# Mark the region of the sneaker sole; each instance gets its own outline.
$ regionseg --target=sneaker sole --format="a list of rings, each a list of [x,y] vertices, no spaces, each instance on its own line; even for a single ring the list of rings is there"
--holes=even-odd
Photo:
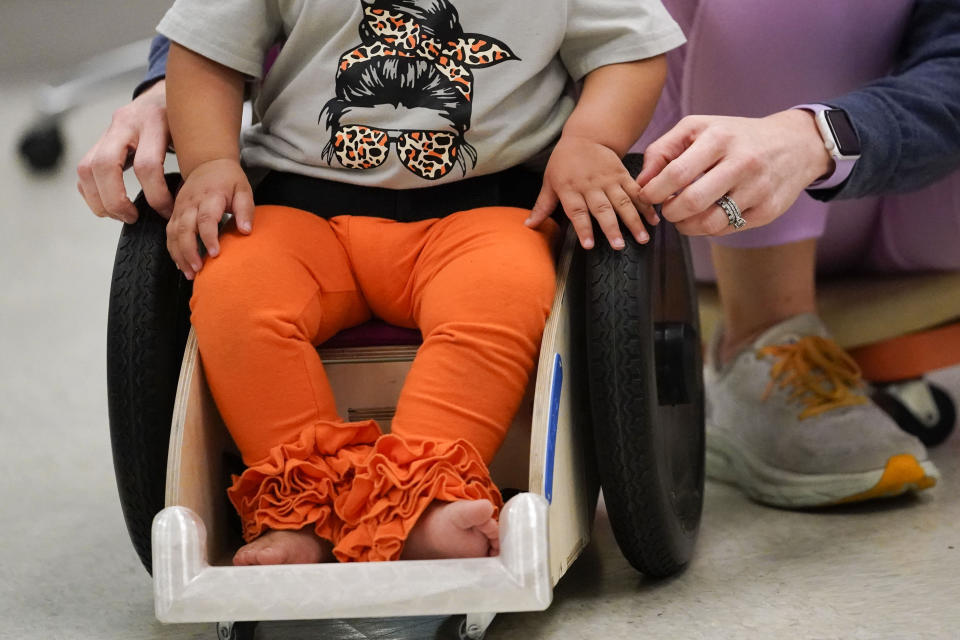
[[[714,431],[707,440],[706,455],[706,474],[713,479],[737,486],[756,501],[769,505],[788,508],[822,507],[896,496],[909,491],[919,491],[935,486],[941,476],[931,461],[920,462],[911,454],[895,455],[889,458],[884,468],[866,472],[846,474],[802,474],[772,467],[731,444]]]

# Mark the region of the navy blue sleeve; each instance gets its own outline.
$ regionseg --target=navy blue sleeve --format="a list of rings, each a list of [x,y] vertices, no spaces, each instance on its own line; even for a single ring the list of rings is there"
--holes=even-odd
[[[862,197],[877,194],[915,190],[935,181],[960,167],[960,0],[917,0],[898,53],[898,64],[890,74],[848,94],[822,102],[847,111],[860,138],[862,154],[849,178],[835,189],[807,191],[812,196],[821,200]]]
[[[142,82],[138,85],[134,92],[134,98],[151,86],[157,81],[164,78],[166,74],[166,70],[167,58],[169,53],[170,41],[164,36],[158,35],[153,38],[150,46],[148,70],[146,75]]]

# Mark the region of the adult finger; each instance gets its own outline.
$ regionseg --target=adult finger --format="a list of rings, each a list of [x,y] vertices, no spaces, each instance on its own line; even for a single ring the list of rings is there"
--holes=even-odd
[[[719,205],[715,206],[723,213],[723,220],[728,223],[712,235],[726,235],[753,228],[762,227],[776,219],[792,202],[785,205],[774,196],[762,181],[744,183],[733,189],[727,195],[737,206],[744,221],[744,225],[738,228],[730,224],[726,213]]]
[[[90,210],[98,217],[109,217],[96,192],[88,193],[83,180],[78,180],[77,185],[78,190]]]
[[[740,175],[734,163],[725,159],[722,160],[674,197],[663,203],[661,210],[664,217],[672,221],[681,221],[707,211],[712,208],[723,195],[727,194],[743,181],[744,176]]]
[[[173,196],[170,192],[164,174],[164,163],[169,143],[169,135],[166,127],[162,124],[146,122],[139,138],[139,143],[133,161],[133,170],[140,184],[147,202],[152,208],[165,218],[169,218],[173,210]]]
[[[219,225],[226,207],[226,199],[221,195],[214,195],[203,200],[200,204],[197,211],[197,231],[204,246],[211,257],[216,257],[219,253],[219,243],[218,239]],[[191,262],[197,272],[203,266]]]
[[[654,205],[652,205],[645,203],[641,203],[638,207],[638,209],[642,214],[647,223],[653,226],[658,225],[661,219]]]
[[[598,223],[602,231],[610,244],[616,251],[625,247],[615,209],[606,194],[600,190],[595,190],[587,193],[585,199],[591,213]]]
[[[231,206],[231,210],[236,220],[237,227],[241,233],[248,234],[252,231],[252,227],[255,207],[252,193],[247,185],[238,185],[233,196]]]
[[[663,203],[672,195],[678,193],[689,186],[699,177],[717,163],[722,158],[722,148],[715,141],[699,138],[678,156],[669,162],[663,170],[649,181],[642,189],[642,197],[652,204]],[[668,220],[675,221],[666,216],[666,212],[662,212]]]
[[[558,195],[565,214],[571,222],[583,248],[589,250],[594,247],[593,227],[589,209],[582,195],[574,191]]]
[[[605,194],[609,201],[613,206],[617,215],[630,232],[637,242],[644,244],[650,239],[634,201],[621,185],[615,185],[605,190]]]
[[[682,234],[692,236],[713,236],[724,235],[745,229],[751,226],[748,215],[756,201],[750,198],[747,191],[740,189],[735,189],[727,195],[736,204],[745,223],[743,227],[738,228],[733,225],[725,211],[718,204],[714,204],[703,211],[676,224],[676,229]]]
[[[97,152],[99,144],[95,144],[83,157],[77,167],[78,183],[78,188],[86,203],[93,213],[99,217],[115,217],[125,222],[134,222],[135,218],[129,219],[125,216],[111,216],[102,202],[96,183],[93,170],[93,159]]]
[[[671,161],[680,156],[706,125],[705,119],[694,116],[689,116],[684,118],[670,130],[648,146],[644,152],[643,167],[636,179],[637,183],[642,187],[661,172]]]
[[[129,222],[136,221],[138,211],[128,197],[123,179],[123,173],[126,167],[131,149],[136,147],[136,133],[132,131],[112,135],[112,127],[101,141],[92,162],[92,169],[97,192],[107,212],[113,217],[119,217]]]
[[[544,182],[541,188],[540,192],[528,218],[523,223],[530,228],[536,228],[545,220],[551,216],[561,201],[554,190],[548,183]]]

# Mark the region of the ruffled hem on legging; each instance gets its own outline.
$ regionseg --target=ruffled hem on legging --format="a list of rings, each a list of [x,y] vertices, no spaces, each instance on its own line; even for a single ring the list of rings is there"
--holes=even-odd
[[[357,467],[349,491],[339,494],[335,502],[335,517],[343,524],[334,552],[339,561],[373,561],[398,559],[408,535],[424,511],[433,501],[488,500],[496,507],[495,518],[502,506],[502,499],[478,451],[466,440],[438,442],[430,441],[411,443],[393,435],[385,435],[380,437],[362,464]]]
[[[374,421],[363,423],[315,426],[304,429],[296,442],[275,446],[266,458],[248,468],[239,476],[234,476],[228,496],[241,518],[244,541],[251,542],[268,529],[281,530],[297,530],[312,524],[318,536],[334,542],[339,538],[343,522],[334,514],[333,505],[337,495],[348,490],[354,471],[371,452],[372,444],[381,433]]]

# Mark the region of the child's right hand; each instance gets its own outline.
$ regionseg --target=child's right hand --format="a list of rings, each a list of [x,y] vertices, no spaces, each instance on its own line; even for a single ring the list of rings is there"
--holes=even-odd
[[[173,212],[167,226],[167,248],[175,263],[189,281],[202,269],[203,263],[198,250],[197,235],[201,239],[209,256],[216,257],[219,253],[218,230],[224,213],[231,212],[241,233],[251,233],[254,207],[252,189],[238,161],[230,159],[217,159],[202,163],[192,171],[177,195]]]

